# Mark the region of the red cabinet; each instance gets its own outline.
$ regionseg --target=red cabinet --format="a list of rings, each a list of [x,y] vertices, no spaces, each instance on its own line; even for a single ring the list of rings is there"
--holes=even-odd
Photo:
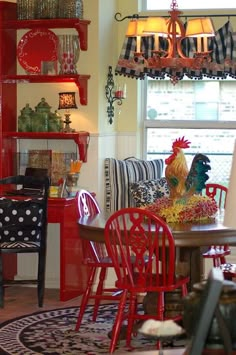
[[[16,15],[16,3],[4,1],[0,1],[0,148],[1,152],[0,157],[0,177],[11,175],[16,171],[15,164],[15,158],[17,150],[17,139],[73,139],[77,145],[80,155],[81,160],[86,161],[89,136],[89,132],[61,133],[49,133],[45,132],[39,133],[21,133],[17,132],[17,84],[44,83],[52,84],[55,82],[75,82],[78,87],[80,98],[80,102],[83,106],[87,104],[87,85],[90,75],[57,75],[53,76],[39,75],[17,75],[16,63],[17,29],[30,29],[39,27],[50,28],[74,28],[78,31],[80,42],[80,46],[82,50],[87,50],[87,28],[90,22],[86,20],[72,19],[28,20],[18,21]],[[76,198],[69,199],[49,198],[49,223],[60,223],[60,299],[64,301],[82,293],[86,282],[86,273],[81,264],[81,256],[82,250],[77,227],[78,211]],[[8,266],[13,266],[12,268],[8,267],[8,276],[13,277],[16,273],[16,261],[11,262],[5,260]]]

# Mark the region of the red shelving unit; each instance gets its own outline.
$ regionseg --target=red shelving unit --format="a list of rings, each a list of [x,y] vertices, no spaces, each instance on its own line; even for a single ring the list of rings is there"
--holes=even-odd
[[[16,3],[4,1],[0,1],[0,103],[0,178],[14,174],[14,158],[17,153],[17,141],[20,139],[48,139],[73,140],[77,144],[81,160],[87,161],[87,150],[90,136],[88,132],[59,133],[55,132],[17,132],[17,85],[20,84],[46,83],[51,84],[59,82],[74,82],[78,87],[80,98],[81,105],[87,105],[87,83],[90,75],[57,75],[53,76],[39,75],[17,75],[16,64],[17,30],[22,29],[45,28],[75,28],[79,36],[81,50],[87,50],[88,28],[90,21],[85,20],[73,19],[28,20],[20,21],[16,19]],[[81,242],[78,233],[77,221],[78,217],[77,199],[49,198],[49,204],[48,223],[60,223],[60,299],[64,301],[77,296],[84,291],[84,287],[87,281],[87,274],[81,263],[81,255],[82,251]],[[9,258],[4,258],[5,270],[7,270],[5,277],[11,279],[17,274],[17,267],[16,258],[12,254]],[[49,238],[53,236],[48,235]]]

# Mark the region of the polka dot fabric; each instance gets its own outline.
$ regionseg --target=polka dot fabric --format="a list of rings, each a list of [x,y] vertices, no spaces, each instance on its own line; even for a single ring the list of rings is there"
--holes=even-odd
[[[4,243],[29,242],[40,242],[43,211],[42,206],[42,199],[38,199],[16,200],[4,198],[0,198],[0,244]]]

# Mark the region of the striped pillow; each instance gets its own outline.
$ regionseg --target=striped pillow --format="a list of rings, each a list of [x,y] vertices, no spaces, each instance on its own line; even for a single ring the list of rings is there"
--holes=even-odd
[[[125,160],[119,160],[112,158],[105,158],[105,209],[109,212],[113,212],[122,208],[127,207],[134,207],[134,202],[132,198],[130,188],[130,184],[136,182],[143,180],[158,179],[162,177],[164,163],[162,159],[159,159],[150,161],[140,160],[132,158]]]

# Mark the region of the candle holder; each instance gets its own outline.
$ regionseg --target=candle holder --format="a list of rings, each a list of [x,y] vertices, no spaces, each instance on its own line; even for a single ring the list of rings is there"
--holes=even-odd
[[[114,113],[114,103],[116,100],[118,105],[122,105],[122,101],[126,98],[126,86],[125,84],[121,85],[117,84],[115,85],[112,72],[112,68],[110,65],[108,69],[107,82],[105,88],[105,92],[108,103],[107,110],[108,117],[108,121],[111,125],[113,123]]]

